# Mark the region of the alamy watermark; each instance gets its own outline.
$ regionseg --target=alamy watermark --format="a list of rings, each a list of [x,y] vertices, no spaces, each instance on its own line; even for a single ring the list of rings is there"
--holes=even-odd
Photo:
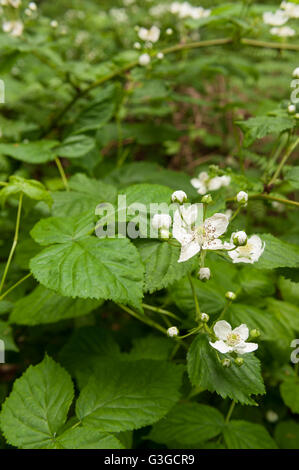
[[[5,103],[5,85],[4,81],[0,79],[0,103]]]
[[[299,339],[296,339],[292,341],[290,346],[292,347],[290,348],[296,348],[291,354],[291,361],[294,365],[295,364],[299,363]]]
[[[123,238],[128,237],[132,239],[143,238],[159,238],[159,228],[154,227],[152,223],[154,215],[159,214],[172,216],[176,210],[184,211],[192,205],[188,203],[181,205],[174,203],[169,204],[165,203],[151,203],[147,205],[138,202],[134,202],[128,205],[126,195],[118,195],[117,206],[107,202],[99,204],[96,208],[95,214],[100,218],[96,224],[95,232],[98,238]],[[197,207],[197,217],[193,222],[197,227],[203,223],[203,203],[191,204]]]
[[[0,364],[4,364],[5,362],[5,344],[3,340],[0,340]]]

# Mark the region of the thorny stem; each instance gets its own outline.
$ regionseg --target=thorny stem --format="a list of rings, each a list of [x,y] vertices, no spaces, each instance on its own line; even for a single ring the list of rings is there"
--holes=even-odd
[[[19,232],[22,206],[23,197],[23,193],[21,193],[19,199],[19,200],[16,223],[15,233],[12,246],[9,255],[4,271],[0,285],[0,294],[2,290],[7,276],[7,274],[15,251],[17,245]]]
[[[27,279],[32,276],[32,273],[29,273],[18,281],[5,292],[0,296],[0,301],[5,297],[13,290],[19,285]]]
[[[299,137],[297,137],[297,138],[294,142],[289,145],[278,167],[270,181],[269,181],[268,185],[269,189],[276,181],[284,165],[292,153],[298,145],[299,143]]]

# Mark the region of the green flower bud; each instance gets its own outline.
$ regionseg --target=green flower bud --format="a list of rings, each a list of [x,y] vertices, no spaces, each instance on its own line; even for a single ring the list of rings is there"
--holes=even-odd
[[[205,204],[209,204],[213,202],[213,200],[210,194],[207,194],[203,196],[201,200],[201,202]]]
[[[227,358],[223,359],[221,362],[222,366],[227,368],[231,366],[231,360]]]
[[[227,291],[229,292],[226,292],[225,296],[227,299],[232,301],[236,299],[237,297],[235,293],[231,291]]]
[[[250,337],[253,338],[258,338],[261,334],[259,330],[258,329],[254,329],[250,331]]]
[[[241,367],[244,363],[244,359],[240,357],[237,357],[234,362],[235,362],[235,364],[239,367]]]

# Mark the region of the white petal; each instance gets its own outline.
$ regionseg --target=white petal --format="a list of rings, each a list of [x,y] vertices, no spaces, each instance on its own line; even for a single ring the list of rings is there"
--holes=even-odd
[[[234,349],[230,347],[223,341],[221,340],[213,343],[211,342],[208,343],[214,348],[220,352],[224,354],[232,351]]]
[[[199,189],[202,185],[202,182],[197,178],[192,178],[191,181],[190,180],[192,186],[197,189],[198,187]]]
[[[193,241],[186,245],[182,245],[180,256],[178,262],[184,262],[186,261],[195,255],[200,251],[200,245],[195,241]]]
[[[192,239],[192,235],[188,228],[184,222],[181,215],[179,208],[174,214],[173,223],[173,237],[176,239],[183,245],[190,243]]]
[[[219,239],[214,239],[216,240],[212,240],[203,243],[203,249],[206,250],[219,250],[223,249],[223,244],[221,240]]]
[[[248,339],[249,335],[249,330],[246,324],[241,324],[241,325],[233,330],[233,333],[238,334],[244,342],[245,341]]]
[[[229,335],[231,334],[232,330],[232,328],[230,324],[224,320],[222,320],[215,323],[214,330],[216,337],[222,340],[226,340]]]
[[[190,226],[196,222],[198,214],[198,209],[197,204],[191,204],[193,205],[189,205],[189,207],[182,206],[180,209],[181,213],[181,216],[184,222],[187,226]]]
[[[243,342],[239,344],[233,349],[239,354],[243,354],[250,353],[258,349],[258,344],[256,343],[247,343]]]
[[[211,179],[208,184],[208,190],[213,191],[218,190],[222,185],[222,181],[221,177],[215,177]]]
[[[228,218],[225,214],[217,213],[211,217],[205,220],[205,228],[209,229],[209,226],[211,226],[215,229],[214,236],[216,238],[217,238],[223,234],[227,229],[229,223],[229,219]]]

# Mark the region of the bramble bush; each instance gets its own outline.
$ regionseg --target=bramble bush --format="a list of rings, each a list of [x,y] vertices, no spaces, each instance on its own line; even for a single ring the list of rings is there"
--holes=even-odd
[[[299,133],[299,2],[210,1],[130,0],[69,0],[51,1],[1,0],[0,231],[0,448],[43,449],[128,449],[132,448],[251,449],[299,448],[299,348],[299,199]]]

